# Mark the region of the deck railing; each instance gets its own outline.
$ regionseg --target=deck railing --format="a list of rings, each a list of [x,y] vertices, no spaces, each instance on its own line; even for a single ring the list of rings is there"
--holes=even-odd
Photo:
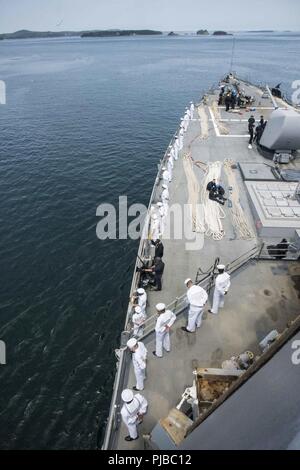
[[[124,386],[128,353],[126,346],[126,342],[132,335],[132,331],[122,331],[121,348],[119,351],[119,356],[110,409],[105,436],[102,448],[104,450],[113,448],[114,439],[120,423],[120,412],[121,394]],[[261,247],[256,245],[226,266],[226,271],[232,274],[251,260],[258,257]],[[185,293],[172,301],[166,308],[173,311],[178,316],[186,310],[188,305]],[[197,284],[205,289],[209,293],[214,285],[215,271],[215,265],[213,265],[212,270],[201,279]],[[141,340],[145,338],[154,332],[157,315],[153,314],[147,319],[143,336]],[[128,317],[126,323],[127,325],[129,322],[132,307],[130,306],[128,310]]]
[[[125,365],[128,352],[124,349],[122,349],[126,343],[127,338],[130,336],[130,332],[123,331],[121,337],[121,347],[117,364],[116,376],[115,378],[111,403],[102,449],[109,449],[111,445],[111,441],[113,436],[114,431],[118,428],[119,422],[119,410],[120,396],[125,376],[126,369]],[[140,274],[136,269],[141,266],[141,259],[145,259],[149,254],[150,250],[150,241],[147,237],[150,229],[150,221],[148,217],[146,217],[142,237],[139,245],[130,292],[130,298],[139,286]],[[150,198],[148,208],[148,215],[150,212],[151,205],[160,198],[160,176],[167,159],[167,156],[171,147],[174,143],[180,128],[178,127],[170,142],[168,147],[163,157],[158,165],[158,171]],[[132,306],[129,304],[126,317],[125,324],[127,326],[130,320],[132,312]]]

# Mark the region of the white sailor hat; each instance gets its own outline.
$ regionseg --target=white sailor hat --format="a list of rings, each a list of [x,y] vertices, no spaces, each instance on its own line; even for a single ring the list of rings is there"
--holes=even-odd
[[[189,278],[185,280],[184,283],[186,285],[190,282],[192,282],[192,279]]]
[[[163,184],[162,187],[164,189],[168,189],[168,186],[165,184]]]
[[[126,403],[128,403],[132,401],[134,397],[134,396],[133,392],[129,389],[125,389],[125,391],[124,389],[121,395],[122,400]]]
[[[131,349],[136,346],[138,341],[134,338],[132,338],[128,340],[127,345],[128,348]]]
[[[135,313],[140,314],[142,313],[142,311],[141,307],[137,306],[136,308],[135,306]]]
[[[158,202],[157,205],[158,207],[162,207],[163,205],[163,203],[162,202]]]
[[[142,288],[138,288],[140,289],[137,289],[137,293],[140,295],[144,294],[145,292],[146,291]]]
[[[166,167],[163,167],[162,170],[165,171],[166,169]]]
[[[161,312],[165,310],[166,309],[166,305],[162,303],[160,303],[156,305],[156,310],[159,312]]]
[[[218,270],[225,270],[226,266],[222,264],[219,264],[217,267]]]
[[[155,214],[152,216],[153,220],[155,220],[159,217]]]

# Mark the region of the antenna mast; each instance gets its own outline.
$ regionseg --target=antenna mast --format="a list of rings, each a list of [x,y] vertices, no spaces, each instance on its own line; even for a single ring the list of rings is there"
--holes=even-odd
[[[236,39],[234,36],[233,39],[232,51],[231,60],[229,73],[232,73],[233,71],[234,56],[235,52]]]

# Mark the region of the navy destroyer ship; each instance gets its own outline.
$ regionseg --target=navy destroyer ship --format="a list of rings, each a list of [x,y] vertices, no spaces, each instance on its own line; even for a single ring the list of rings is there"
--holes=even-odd
[[[300,269],[299,265],[300,243],[300,109],[282,97],[279,87],[272,90],[266,84],[255,85],[239,79],[235,74],[229,74],[204,95],[199,102],[190,106],[159,165],[146,220],[146,236],[141,239],[130,292],[130,300],[120,346],[116,353],[116,373],[110,409],[102,448],[123,450],[250,449],[300,448],[300,367],[297,352],[300,342]],[[138,339],[148,348],[147,377],[142,395],[148,400],[148,410],[139,428],[139,438],[129,442],[124,439],[128,432],[121,418],[122,390],[134,388],[135,381],[130,352],[126,345],[136,332],[133,327],[134,295],[141,286],[147,291],[147,318]],[[175,150],[178,154],[168,186],[170,207],[188,205],[190,212],[184,224],[190,224],[190,231],[200,237],[202,245],[190,250],[191,239],[160,235],[164,246],[164,262],[163,287],[161,291],[151,290],[151,282],[142,275],[153,264],[153,213],[159,210],[169,154]],[[209,296],[201,327],[192,335],[182,330],[187,320],[188,303],[184,281],[188,278],[205,289]],[[171,331],[171,351],[160,358],[154,357],[155,341],[156,307],[157,303],[163,303],[177,316]],[[231,276],[231,285],[223,308],[218,315],[209,314],[218,267],[222,263]],[[222,205],[208,197],[207,184],[215,178],[225,190],[226,201]],[[256,127],[264,123],[256,142],[249,144],[249,118],[254,117]],[[232,106],[224,102],[229,94],[237,97]]]

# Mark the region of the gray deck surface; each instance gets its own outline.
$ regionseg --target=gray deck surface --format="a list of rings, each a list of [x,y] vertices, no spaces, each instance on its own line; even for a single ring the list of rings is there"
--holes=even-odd
[[[300,450],[300,401],[299,396],[295,398],[295,394],[300,388],[300,379],[299,366],[293,364],[291,359],[293,351],[292,346],[294,341],[300,341],[300,333],[297,333],[272,359],[210,416],[186,439],[180,449],[196,450],[275,450]]]
[[[147,379],[143,393],[149,402],[149,410],[140,429],[140,437],[144,433],[149,433],[159,419],[167,416],[169,409],[177,405],[186,387],[192,385],[193,377],[192,372],[195,367],[221,367],[222,361],[249,349],[259,353],[258,344],[272,329],[283,330],[288,322],[299,314],[299,293],[296,286],[296,281],[300,274],[299,265],[295,263],[264,261],[252,262],[233,276],[231,289],[226,299],[225,307],[217,317],[206,313],[202,327],[193,335],[186,334],[179,328],[186,323],[183,314],[174,325],[171,337],[172,351],[162,359],[155,358],[152,354],[154,347],[154,335],[149,336],[145,344],[148,349]],[[185,251],[185,240],[163,240],[165,248],[164,262],[166,266],[164,275],[162,292],[148,292],[149,303],[148,315],[154,314],[155,304],[162,301],[167,304],[185,292],[184,281],[187,277],[195,278],[198,268],[207,269],[214,263],[215,258],[219,257],[224,264],[232,261],[257,244],[258,239],[246,240],[235,238],[229,208],[224,206],[226,214],[224,222],[225,236],[220,242],[206,237],[203,249],[199,251]],[[240,162],[244,161],[267,162],[258,153],[254,145],[252,150],[247,149],[249,137],[216,136],[212,120],[209,121],[209,138],[205,140],[198,138],[200,127],[199,121],[195,120],[190,125],[185,137],[183,154],[190,150],[193,159],[205,162],[222,161],[227,157]],[[173,180],[170,186],[170,203],[186,204],[188,197],[187,183],[181,157],[175,164]],[[254,113],[242,110],[241,114],[226,113],[224,109],[220,109],[221,117],[225,119],[243,119],[247,122],[224,122],[232,135],[247,135],[248,119],[252,113],[259,119],[262,114],[267,119],[271,109],[259,109]],[[128,443],[124,441],[127,431],[122,424],[116,437],[114,449],[143,449],[143,439]],[[245,188],[239,170],[235,170],[235,174],[238,180],[242,207],[253,225],[253,222]],[[251,94],[257,94],[256,106],[267,108],[272,106],[270,99],[260,100],[261,91],[252,87]],[[132,367],[130,365],[128,387],[135,385]],[[195,170],[200,184],[204,173],[197,167]],[[222,180],[225,189],[228,183],[224,174]],[[209,97],[209,104],[218,94]],[[210,120],[210,114],[206,105],[206,113]],[[199,117],[195,109],[195,118]]]

